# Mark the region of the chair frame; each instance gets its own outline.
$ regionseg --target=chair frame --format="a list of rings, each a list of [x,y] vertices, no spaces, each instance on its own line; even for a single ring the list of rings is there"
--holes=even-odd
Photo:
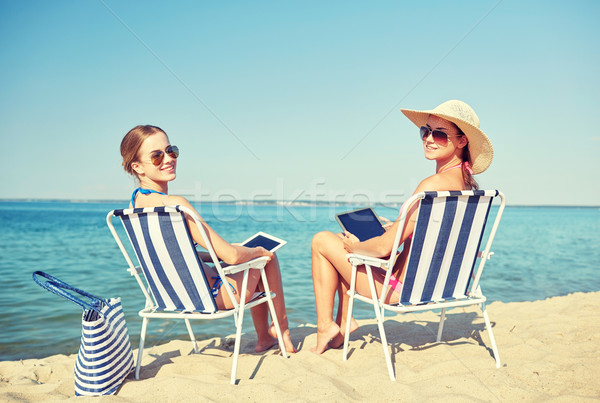
[[[479,284],[482,272],[486,262],[494,254],[490,250],[494,238],[505,206],[505,198],[502,192],[496,191],[479,191],[487,194],[494,192],[496,197],[500,197],[500,205],[492,228],[488,237],[484,250],[477,253],[477,257],[480,261],[477,270],[471,278],[470,291],[465,299],[446,300],[414,305],[404,305],[400,303],[385,303],[385,297],[388,293],[389,282],[397,255],[397,251],[409,208],[416,201],[420,201],[426,197],[427,192],[415,194],[404,203],[405,208],[401,209],[399,225],[389,259],[383,259],[357,254],[348,254],[347,257],[352,265],[351,284],[348,292],[349,300],[343,351],[343,360],[347,361],[350,330],[350,323],[355,298],[356,299],[372,305],[374,309],[388,370],[389,376],[392,381],[396,380],[384,327],[384,314],[386,310],[396,313],[405,313],[441,309],[440,319],[436,342],[440,342],[447,309],[475,305],[480,307],[490,339],[497,369],[501,366],[500,358],[488,314],[485,307],[486,297],[483,295]],[[359,265],[364,265],[369,283],[371,297],[361,295],[356,292],[356,281],[357,269]],[[372,270],[373,266],[386,271],[381,296],[377,297]],[[443,197],[456,196],[456,192],[437,192]],[[462,191],[460,196],[473,196],[475,191]],[[476,264],[476,258],[471,267],[471,272]],[[418,217],[420,210],[421,204],[419,203]],[[410,252],[408,258],[410,262]]]
[[[249,270],[254,269],[260,270],[261,280],[265,288],[265,293],[255,293],[254,298],[247,302],[241,297],[239,304],[229,286],[222,286],[220,290],[226,290],[230,299],[234,305],[233,309],[223,310],[218,310],[212,313],[196,312],[168,311],[160,310],[149,288],[139,274],[144,272],[141,267],[134,264],[112,222],[113,217],[120,215],[147,214],[157,214],[154,208],[141,208],[109,211],[106,218],[108,226],[128,265],[127,271],[135,278],[145,297],[145,307],[137,313],[143,318],[135,375],[138,380],[140,371],[147,327],[150,319],[183,319],[193,345],[194,353],[199,352],[195,336],[191,326],[190,320],[212,320],[233,317],[236,331],[234,351],[230,383],[235,384],[241,340],[242,327],[245,310],[266,302],[269,308],[278,339],[279,346],[283,356],[287,358],[287,353],[283,343],[283,339],[272,299],[277,295],[270,290],[264,268],[268,261],[268,257],[261,257],[240,264],[223,267],[197,214],[184,206],[176,206],[160,207],[160,212],[185,214],[193,219],[205,243],[208,252],[223,284],[227,284],[226,275],[244,272],[241,288],[239,292],[240,297],[246,295]],[[184,247],[191,247],[195,249],[190,237],[190,245]],[[197,267],[202,270],[200,262]]]

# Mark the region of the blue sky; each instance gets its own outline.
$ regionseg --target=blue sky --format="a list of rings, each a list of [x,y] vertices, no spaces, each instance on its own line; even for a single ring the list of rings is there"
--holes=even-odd
[[[477,178],[482,188],[502,189],[510,204],[600,205],[600,183],[596,174],[600,149],[600,135],[594,129],[599,107],[600,3],[593,1],[441,1],[419,2],[389,1],[254,1],[28,1],[0,1],[0,131],[4,148],[5,184],[0,191],[1,198],[127,199],[135,184],[120,167],[119,141],[136,124],[160,125],[181,151],[177,178],[169,191],[196,199],[229,200],[233,198],[312,199],[391,201],[406,199],[421,179],[434,173],[434,164],[424,159],[417,129],[401,113],[399,108],[430,109],[448,99],[462,99],[477,111],[483,128],[495,146],[493,165]]]

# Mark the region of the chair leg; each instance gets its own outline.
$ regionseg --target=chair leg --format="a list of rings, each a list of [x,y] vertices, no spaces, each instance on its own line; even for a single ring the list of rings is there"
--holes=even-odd
[[[196,353],[198,353],[198,348],[194,333],[193,332],[189,319],[185,318],[185,320],[186,326],[192,342],[194,351]]]
[[[236,327],[236,335],[234,349],[234,353],[231,374],[230,382],[233,386],[236,380],[237,368],[239,354],[241,342],[241,334],[244,314],[245,306],[245,299],[247,287],[248,275],[248,270],[244,272],[242,286],[240,289],[240,300],[239,304],[237,308],[238,310],[237,315],[234,315],[234,319]]]
[[[378,299],[370,266],[366,265],[367,273],[371,292],[371,296],[376,318],[377,318],[378,326],[379,331],[383,349],[386,362],[390,379],[394,382],[396,380],[389,350],[389,348],[386,336],[383,322],[384,320],[384,310],[379,307]]]
[[[350,329],[354,301],[356,281],[356,273],[357,269],[355,265],[353,265],[352,270],[352,274],[350,288],[348,292],[349,298],[347,312],[346,328],[345,330],[343,352],[343,361],[347,361],[347,356],[349,343]]]
[[[149,319],[145,317],[143,319],[141,332],[140,333],[140,340],[137,359],[136,366],[135,375],[135,379],[139,379],[140,368],[141,366],[141,361],[143,353],[144,346],[145,340],[145,335]]]
[[[445,320],[445,316],[446,308],[442,308],[440,320],[437,337],[436,342],[440,342],[443,330],[443,328]]]
[[[487,311],[486,310],[485,303],[481,303],[481,309],[483,314],[486,326],[487,331],[488,331],[496,364],[496,368],[500,368],[501,364],[499,354],[496,343],[495,338],[493,334],[492,328]]]
[[[383,348],[389,375],[391,381],[396,381],[394,370],[391,360],[391,357],[388,344],[383,322],[384,320],[384,316],[383,311],[379,310],[379,308],[375,305],[375,310],[377,318],[379,331]]]
[[[244,310],[241,306],[238,313],[238,317],[236,321],[236,336],[235,340],[233,360],[231,374],[230,383],[234,386],[236,379],[237,367],[239,354],[241,343],[241,336],[242,326],[243,320]]]

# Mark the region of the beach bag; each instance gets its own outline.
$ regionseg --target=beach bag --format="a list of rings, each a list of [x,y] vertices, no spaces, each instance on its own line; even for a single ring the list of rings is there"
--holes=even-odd
[[[44,272],[36,271],[33,275],[33,280],[43,288],[53,293],[61,296],[83,307],[82,322],[82,333],[80,347],[74,369],[75,387],[75,395],[113,395],[134,367],[133,355],[121,303],[120,298],[102,299],[69,285],[62,281]]]

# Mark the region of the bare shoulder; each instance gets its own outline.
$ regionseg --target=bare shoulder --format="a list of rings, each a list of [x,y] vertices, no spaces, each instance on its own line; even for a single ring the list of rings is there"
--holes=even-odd
[[[424,179],[420,183],[415,192],[416,193],[427,191],[445,191],[460,190],[467,189],[464,182],[461,173],[459,176],[453,175],[449,172],[445,173],[438,173]]]
[[[193,209],[192,205],[189,202],[185,197],[176,195],[168,195],[166,201],[168,205],[172,205],[172,206],[176,205],[180,205]]]
[[[168,205],[172,206],[176,205],[183,206],[191,210],[197,217],[198,218],[202,220],[202,218],[199,213],[191,204],[185,197],[176,195],[169,195],[167,199],[167,201]]]
[[[422,180],[415,191],[415,193],[418,193],[426,191],[439,191],[447,189],[447,185],[441,176],[437,174],[435,174]]]

